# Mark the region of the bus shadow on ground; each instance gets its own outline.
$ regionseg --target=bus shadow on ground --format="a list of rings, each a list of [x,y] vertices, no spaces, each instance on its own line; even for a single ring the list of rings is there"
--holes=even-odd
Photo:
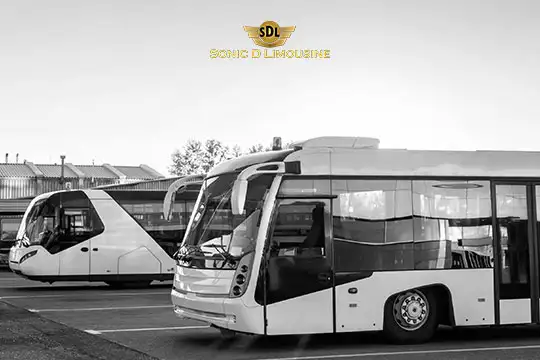
[[[36,285],[32,285],[24,286],[17,285],[17,287],[12,289],[13,291],[29,293],[33,292],[37,293],[47,291],[93,291],[97,290],[102,291],[108,291],[115,292],[127,290],[138,290],[145,291],[143,290],[162,289],[170,289],[172,286],[172,282],[169,284],[153,284],[149,286],[145,287],[131,286],[127,286],[119,288],[115,288],[110,286],[106,284],[93,285],[89,284],[81,285],[52,285],[41,283],[36,283]]]
[[[522,343],[540,340],[540,326],[530,325],[528,326],[515,326],[503,328],[459,328],[453,329],[446,327],[441,327],[432,340],[428,343],[416,345],[400,345],[388,343],[380,332],[369,332],[334,334],[323,334],[299,336],[273,336],[265,337],[261,336],[239,335],[232,339],[228,340],[223,339],[217,329],[215,334],[195,335],[187,335],[181,338],[181,342],[187,342],[191,345],[199,346],[206,349],[211,348],[215,350],[239,350],[257,353],[279,350],[285,352],[289,351],[330,350],[358,350],[359,345],[364,346],[363,350],[383,346],[401,350],[417,348],[423,346],[437,347],[442,346],[452,347],[452,345],[462,347],[493,347],[517,345],[517,341]]]

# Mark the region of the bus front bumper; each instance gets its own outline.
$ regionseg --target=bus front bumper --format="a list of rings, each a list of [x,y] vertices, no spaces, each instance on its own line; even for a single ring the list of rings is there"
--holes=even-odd
[[[262,321],[262,308],[258,309],[252,309],[246,308],[243,302],[239,299],[233,299],[226,297],[222,297],[196,294],[183,292],[173,288],[171,292],[171,298],[175,315],[182,319],[189,319],[203,322],[215,327],[244,333],[257,334],[263,333]]]
[[[220,297],[201,297],[195,294],[181,292],[173,288],[171,293],[171,297],[174,308],[174,312],[177,317],[184,319],[189,319],[201,321],[220,328],[230,329],[236,322],[236,316],[233,314],[226,314],[224,310],[224,298]]]

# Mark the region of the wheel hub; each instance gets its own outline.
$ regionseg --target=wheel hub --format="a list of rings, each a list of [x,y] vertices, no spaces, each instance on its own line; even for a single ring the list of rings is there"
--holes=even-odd
[[[411,301],[406,307],[406,313],[409,318],[414,319],[418,319],[421,315],[422,308],[421,304],[418,301],[414,300],[416,301]]]
[[[429,314],[429,308],[426,297],[420,292],[413,291],[404,293],[397,296],[394,302],[394,318],[397,324],[403,329],[409,331],[413,331],[418,329],[423,326],[427,319]]]

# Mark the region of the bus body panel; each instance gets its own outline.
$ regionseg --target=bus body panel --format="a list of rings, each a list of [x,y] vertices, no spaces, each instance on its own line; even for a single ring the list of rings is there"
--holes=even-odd
[[[245,306],[241,299],[227,299],[223,297],[204,297],[194,293],[179,292],[173,287],[171,294],[171,300],[174,307],[175,315],[181,318],[201,321],[212,325],[216,327],[226,329],[254,334],[264,334],[264,320],[263,307],[249,308]]]
[[[20,266],[19,262],[20,260],[23,255],[23,249],[14,246],[10,249],[9,256],[9,260],[8,264],[10,269],[15,272],[21,271],[20,270]],[[58,274],[58,270],[57,268],[57,272]]]
[[[91,275],[136,274],[152,274],[165,272],[174,273],[174,262],[166,253],[135,220],[114,201],[107,193],[97,190],[84,190],[104,225],[105,231],[91,239],[92,244],[91,259]]]
[[[91,239],[78,243],[69,248],[54,254],[50,254],[47,250],[43,249],[45,253],[47,253],[49,260],[56,258],[59,263],[59,275],[64,277],[69,276],[79,276],[88,281],[91,269],[90,259],[91,257]],[[33,259],[28,260],[32,261]]]
[[[336,287],[336,332],[361,331],[375,331],[383,329],[384,306],[387,299],[394,294],[407,290],[425,286],[443,284],[449,291],[454,311],[455,325],[462,326],[495,325],[494,308],[493,269],[454,269],[443,270],[375,272],[371,277],[345,284]],[[350,288],[356,288],[357,292],[353,294],[349,293]]]
[[[177,266],[174,285],[178,291],[209,295],[229,295],[230,290],[234,274],[234,270],[225,270],[191,269]]]
[[[41,275],[52,276],[58,276],[60,272],[60,265],[58,257],[51,257],[47,250],[38,245],[34,245],[27,248],[19,248],[14,251],[10,251],[10,266],[11,270],[17,273],[21,272],[23,274],[29,276],[37,276]],[[22,263],[19,263],[23,256],[37,250],[36,254]]]
[[[282,335],[305,334],[329,333],[333,332],[333,303],[332,288],[328,289],[272,304],[267,305],[267,317],[268,321],[267,330],[268,335]]]
[[[500,322],[502,325],[513,324],[530,324],[532,319],[531,314],[531,298],[528,299],[510,299],[500,300]]]
[[[223,304],[225,313],[228,314],[235,314],[235,321],[230,323],[228,329],[235,331],[244,332],[261,335],[264,334],[264,309],[262,306],[248,307],[244,304],[243,297],[239,299],[226,299]]]
[[[190,293],[176,290],[178,289],[174,285],[171,294],[171,299],[176,316],[183,318],[197,320],[218,326],[218,327],[229,328],[229,323],[233,321],[231,314],[226,314],[224,307],[224,298],[215,296],[213,297],[201,297],[195,293]],[[177,284],[176,278],[174,283]]]
[[[129,274],[153,274],[162,273],[163,271],[162,263],[159,258],[152,253],[146,246],[140,246],[119,256],[117,260],[118,274],[122,275]]]

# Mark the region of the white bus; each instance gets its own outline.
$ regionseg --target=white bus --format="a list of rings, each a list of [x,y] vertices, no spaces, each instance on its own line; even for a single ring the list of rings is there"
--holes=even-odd
[[[172,280],[174,272],[173,256],[180,244],[201,185],[201,179],[187,177],[178,180],[169,191],[119,190],[92,189],[88,190],[57,191],[40,195],[33,199],[25,213],[18,231],[15,245],[10,249],[9,266],[14,273],[31,280],[52,283],[58,281],[74,281],[105,282],[112,286],[145,286],[154,281]]]
[[[416,151],[397,149],[379,149],[379,140],[371,138],[323,137],[300,142],[292,149],[248,155],[222,163],[209,172],[204,182],[178,254],[171,298],[176,316],[204,321],[219,329],[227,336],[236,333],[272,335],[382,331],[391,341],[405,343],[429,341],[439,324],[454,326],[487,326],[540,323],[540,226],[540,153],[500,151]]]

